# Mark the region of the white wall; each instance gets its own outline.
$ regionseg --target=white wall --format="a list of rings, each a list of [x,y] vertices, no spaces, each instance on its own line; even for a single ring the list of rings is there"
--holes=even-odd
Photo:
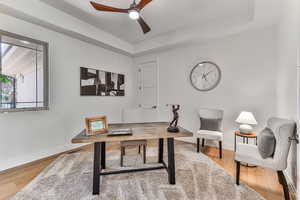
[[[275,88],[276,72],[276,27],[269,27],[264,29],[248,32],[207,43],[197,43],[172,49],[158,53],[135,58],[135,62],[138,63],[155,59],[159,62],[159,102],[160,106],[171,103],[177,103],[182,105],[180,120],[179,124],[190,130],[194,131],[199,128],[199,120],[196,114],[196,109],[200,107],[215,108],[219,108],[224,109],[225,113],[224,126],[225,135],[224,142],[224,147],[228,149],[233,149],[233,131],[237,129],[237,124],[234,122],[240,112],[244,110],[253,112],[259,124],[255,130],[260,130],[266,123],[267,118],[275,114],[276,102],[276,92]],[[189,73],[196,61],[200,61],[208,60],[217,63],[220,67],[222,71],[222,79],[218,87],[211,91],[207,92],[199,92],[192,87],[189,81]]]
[[[278,54],[277,95],[278,102],[277,105],[277,115],[280,117],[292,119],[297,120],[298,126],[299,129],[299,117],[300,113],[297,110],[297,86],[299,90],[299,86],[297,84],[297,50],[300,46],[299,39],[299,16],[299,7],[300,5],[298,0],[287,0],[282,3],[282,13],[278,28]],[[298,173],[297,170],[297,146],[292,142],[292,147],[289,156],[289,163],[287,171],[288,175],[295,185],[296,185],[298,178],[298,184],[300,184],[299,175],[300,171],[300,167],[298,164]],[[298,147],[298,160],[300,160],[300,153]],[[300,62],[298,64],[300,67]],[[299,188],[298,191],[300,192]]]
[[[103,49],[97,46],[92,45],[46,29],[2,14],[0,14],[0,29],[48,42],[50,47],[50,111],[1,114],[0,117],[1,136],[0,145],[0,171],[12,167],[28,162],[75,147],[77,146],[70,143],[71,138],[78,133],[84,126],[84,117],[98,115],[107,115],[109,122],[117,122],[121,121],[121,109],[132,106],[133,98],[134,100],[133,83],[132,58]],[[114,72],[123,73],[126,75],[126,97],[79,97],[79,67],[86,66]]]

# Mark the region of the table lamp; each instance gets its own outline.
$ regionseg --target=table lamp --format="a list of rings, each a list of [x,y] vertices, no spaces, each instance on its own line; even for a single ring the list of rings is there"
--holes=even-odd
[[[257,122],[252,113],[250,112],[243,111],[243,113],[242,111],[236,120],[236,122],[241,124],[239,128],[240,133],[249,134],[253,132],[253,129],[251,125],[256,125],[257,123]]]

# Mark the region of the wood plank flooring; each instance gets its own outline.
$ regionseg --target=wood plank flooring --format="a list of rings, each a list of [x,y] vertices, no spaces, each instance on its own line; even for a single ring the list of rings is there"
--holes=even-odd
[[[10,170],[4,173],[0,173],[0,200],[5,200],[14,195],[30,182],[44,169],[54,160],[55,160],[56,156],[50,158],[41,160],[17,169],[18,170]],[[252,188],[258,192],[268,200],[280,200],[284,199],[283,195],[282,186],[278,183],[277,174],[273,170],[265,169],[260,167],[250,168],[241,166],[241,181],[245,182]],[[208,156],[213,160],[224,168],[230,175],[235,176],[235,164],[233,160],[234,155],[232,151],[226,150],[223,151],[223,159],[219,159],[218,154],[218,149],[210,147],[206,147],[200,150]],[[120,148],[118,143],[111,143],[106,146],[108,150]],[[89,145],[78,151],[82,152],[89,152],[93,151],[92,145]],[[149,146],[157,146],[157,140],[149,142]],[[183,143],[176,141],[175,145],[179,145]],[[196,152],[196,146],[195,149]]]

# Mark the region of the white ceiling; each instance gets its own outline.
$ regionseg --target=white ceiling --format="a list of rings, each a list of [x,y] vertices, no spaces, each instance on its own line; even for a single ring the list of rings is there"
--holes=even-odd
[[[254,18],[255,4],[254,0],[170,0],[154,0],[143,9],[141,13],[145,21],[149,24],[152,29],[150,33],[144,35],[136,22],[129,19],[127,15],[122,13],[99,12],[93,9],[88,0],[40,0],[43,2],[53,7],[77,18],[98,28],[108,32],[122,39],[134,44],[160,36],[166,35],[170,33],[175,33],[182,30],[212,26],[217,27],[230,21],[235,22],[240,19],[244,24],[249,22]],[[115,7],[124,8],[128,8],[132,1],[133,0],[95,0],[96,2]]]
[[[182,44],[207,42],[252,30],[260,29],[278,24],[281,20],[282,6],[285,2],[281,0],[153,0],[142,12],[143,17],[148,24],[152,27],[152,31],[145,36],[136,22],[130,20],[126,14],[118,13],[100,12],[93,9],[90,5],[88,0],[6,0],[0,0],[0,17],[5,18],[0,24],[0,28],[4,29],[11,26],[16,29],[21,27],[13,26],[13,19],[7,16],[11,16],[70,36],[71,37],[126,55],[135,56],[143,55],[148,53],[175,47]],[[121,8],[126,8],[132,2],[129,0],[96,0],[97,2]],[[27,37],[36,37],[33,32],[28,32]],[[46,38],[38,36],[37,39],[44,40]],[[14,32],[18,33],[18,29]]]

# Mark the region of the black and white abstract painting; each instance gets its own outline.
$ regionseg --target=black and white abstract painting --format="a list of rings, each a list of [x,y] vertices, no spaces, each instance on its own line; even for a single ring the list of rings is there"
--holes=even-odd
[[[125,75],[93,69],[89,68],[81,67],[80,70],[80,92],[81,96],[125,96]]]

